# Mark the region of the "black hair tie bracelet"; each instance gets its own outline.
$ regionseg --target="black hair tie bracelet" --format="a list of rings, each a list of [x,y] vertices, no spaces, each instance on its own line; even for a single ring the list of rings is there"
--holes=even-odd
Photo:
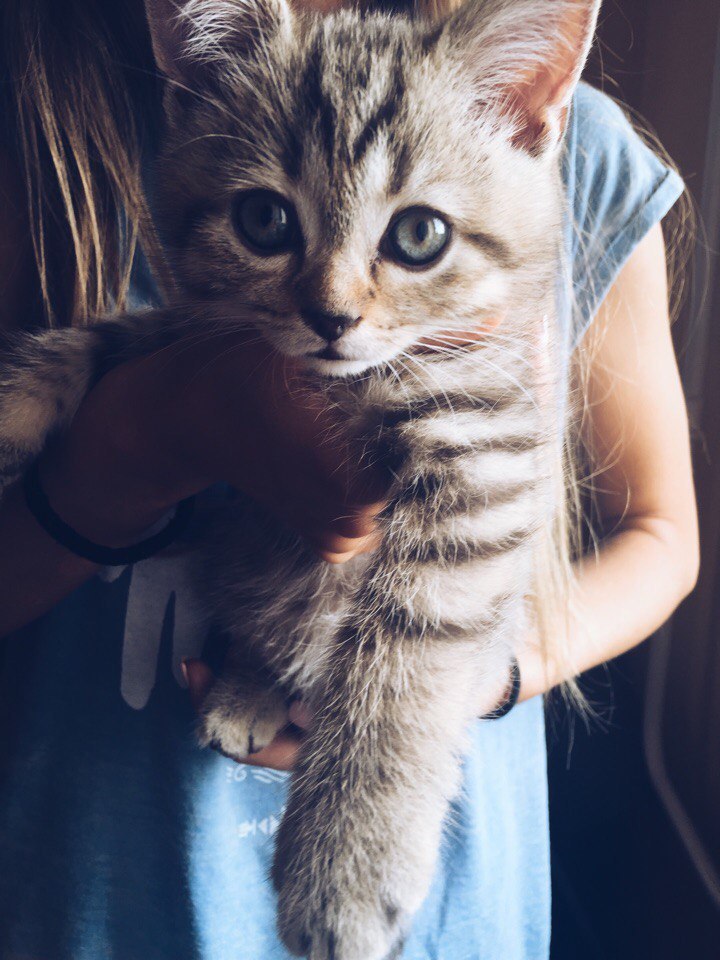
[[[499,719],[507,715],[518,702],[521,685],[521,678],[519,666],[517,659],[514,656],[511,661],[511,666],[510,689],[507,695],[501,704],[492,711],[482,716],[480,719],[487,720],[492,720]]]
[[[98,544],[81,535],[71,527],[54,511],[40,482],[37,460],[25,474],[22,484],[26,505],[39,524],[51,538],[71,552],[94,563],[104,566],[123,566],[147,559],[170,545],[186,528],[192,515],[194,507],[194,497],[187,498],[177,505],[174,515],[160,531],[137,543],[124,547],[113,548]]]

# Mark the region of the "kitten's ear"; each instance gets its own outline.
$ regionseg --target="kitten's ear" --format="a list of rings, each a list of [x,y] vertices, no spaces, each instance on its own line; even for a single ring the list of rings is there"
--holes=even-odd
[[[563,133],[569,105],[583,68],[593,40],[601,0],[468,0],[465,6],[450,18],[446,26],[452,44],[475,80],[479,103],[497,108],[511,119],[514,128],[513,143],[535,154],[557,145]]]
[[[160,71],[171,80],[189,86],[225,66],[230,60],[249,55],[272,34],[290,25],[290,11],[286,0],[144,0],[155,60]]]

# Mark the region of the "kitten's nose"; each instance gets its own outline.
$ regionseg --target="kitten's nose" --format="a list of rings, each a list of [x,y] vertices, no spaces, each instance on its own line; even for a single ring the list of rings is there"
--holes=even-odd
[[[305,308],[300,311],[302,318],[306,324],[328,342],[334,342],[341,338],[346,331],[357,324],[361,318],[347,315],[330,313],[310,308]]]

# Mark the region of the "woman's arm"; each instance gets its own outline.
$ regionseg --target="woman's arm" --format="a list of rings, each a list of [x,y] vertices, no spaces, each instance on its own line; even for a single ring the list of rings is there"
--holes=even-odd
[[[589,332],[592,361],[586,395],[590,411],[586,439],[595,453],[597,500],[605,529],[613,531],[602,544],[598,556],[582,558],[578,566],[579,603],[583,620],[569,623],[574,663],[578,673],[611,659],[637,645],[661,626],[696,584],[699,564],[698,524],[693,482],[687,413],[670,332],[665,253],[662,231],[659,225],[652,229],[630,258],[606,298]],[[523,700],[544,692],[569,677],[556,674],[546,678],[537,648],[529,643],[521,661]]]

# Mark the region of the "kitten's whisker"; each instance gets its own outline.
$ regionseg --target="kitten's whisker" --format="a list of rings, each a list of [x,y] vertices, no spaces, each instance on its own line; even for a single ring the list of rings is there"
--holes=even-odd
[[[456,351],[452,348],[436,348],[438,352],[442,353],[448,360],[454,359],[456,355]],[[476,350],[472,361],[479,363],[492,364],[492,363],[487,356],[478,356]],[[503,354],[507,355],[514,356],[519,363],[524,363],[523,358],[505,350]],[[463,390],[466,396],[469,396],[468,392]],[[511,376],[508,372],[507,377]]]
[[[534,409],[539,409],[539,405],[536,398],[531,393],[522,383],[497,364],[491,361],[486,357],[482,357],[481,361],[493,369],[503,377],[509,380],[528,401]]]
[[[188,385],[192,383],[197,379],[216,362],[220,360],[224,360],[234,352],[243,349],[246,344],[244,341],[232,345],[225,350],[215,355],[209,360],[195,371],[188,381]],[[250,372],[250,375],[254,374],[261,365],[270,359],[270,354],[262,357]]]
[[[447,408],[443,409],[435,394],[432,394],[432,398],[439,413],[448,412],[454,416],[455,412],[451,402],[445,390],[437,379],[430,372],[429,366],[420,363],[418,364],[423,372],[429,373],[435,383],[439,386],[441,391],[447,402]],[[420,385],[425,387],[427,385],[420,376],[406,363],[400,359],[401,355],[408,357],[410,356],[404,353],[396,357],[402,366]]]
[[[192,144],[211,139],[218,139],[227,140],[238,143],[247,148],[256,149],[257,145],[248,139],[234,135],[217,133],[208,133],[194,137],[174,146],[173,153],[176,153]]]
[[[507,380],[524,396],[528,399],[530,403],[535,409],[540,409],[537,400],[531,394],[527,388],[509,372],[493,361],[485,354],[481,351],[475,351],[478,364],[482,364],[494,370]],[[454,354],[452,348],[437,348],[441,351],[447,351],[450,355]],[[414,361],[418,362],[419,357],[413,357]],[[466,395],[469,396],[465,390]]]
[[[454,416],[456,416],[456,412],[445,389],[440,381],[435,375],[431,368],[431,364],[412,356],[403,350],[400,356],[405,356],[414,363],[416,363],[422,370],[428,374],[439,387],[447,403],[447,410]],[[434,398],[439,412],[443,412],[442,408]],[[463,390],[464,395],[471,399],[471,395],[465,390]],[[422,380],[410,370],[409,372],[413,374],[421,384]]]
[[[423,363],[421,358],[417,363],[421,370],[428,375],[438,386],[447,403],[447,410],[454,416],[455,410],[445,388],[432,371],[429,363]],[[414,370],[411,369],[409,365],[401,361],[403,365],[408,371],[419,383],[423,383],[422,378],[417,375]],[[439,413],[445,412],[442,407],[437,401],[437,397],[433,393],[433,399]],[[404,351],[400,355],[411,359],[410,355]]]
[[[466,340],[468,346],[457,346],[457,339],[454,335],[434,334],[432,339],[446,341],[443,346],[438,345],[433,347],[433,351],[443,352],[450,356],[457,355],[468,357],[482,352],[483,346],[500,344],[521,345],[522,341],[516,336],[489,333],[486,341],[481,343],[475,340]],[[524,356],[518,352],[505,349],[504,353],[514,357],[522,364],[533,365],[532,359]]]
[[[401,389],[406,400],[408,411],[411,409],[411,397],[408,389],[402,378],[395,369],[391,361],[388,361],[387,364],[393,376]],[[382,430],[382,424],[379,429]]]
[[[165,74],[159,71],[140,67],[135,64],[125,63],[120,63],[124,68],[153,78],[182,91],[211,106],[220,113],[230,119],[236,120],[237,118],[220,102],[190,87],[175,79],[169,77]]]
[[[172,350],[176,350],[172,357],[167,357],[166,369],[174,357],[179,357],[191,350],[200,343],[207,342],[227,335],[226,330],[214,331],[204,331],[200,330],[192,334],[185,334],[180,338],[146,355],[146,357],[158,357]],[[250,342],[257,342],[260,338]]]

